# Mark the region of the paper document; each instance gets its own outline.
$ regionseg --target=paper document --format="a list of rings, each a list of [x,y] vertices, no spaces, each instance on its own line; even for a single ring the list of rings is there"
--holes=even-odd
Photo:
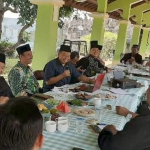
[[[108,90],[112,92],[114,92],[112,93],[123,95],[127,95],[131,93],[128,93],[124,90],[120,88],[112,88]]]

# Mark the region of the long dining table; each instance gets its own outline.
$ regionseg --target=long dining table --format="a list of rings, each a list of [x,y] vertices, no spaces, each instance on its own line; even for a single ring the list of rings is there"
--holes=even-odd
[[[72,110],[72,112],[68,114],[64,113],[60,114],[63,116],[67,116],[69,120],[70,124],[69,129],[64,133],[60,133],[59,131],[53,132],[55,133],[50,133],[44,130],[43,129],[44,139],[44,144],[42,150],[72,150],[73,147],[81,148],[85,150],[99,150],[98,144],[97,139],[98,141],[98,135],[97,133],[93,133],[88,127],[88,123],[86,123],[86,120],[90,119],[90,117],[81,117],[85,119],[85,121],[84,128],[82,133],[80,133],[80,134],[76,132],[76,119],[81,116],[76,115]],[[116,113],[115,106],[120,106],[125,107],[131,111],[136,113],[137,108],[141,101],[141,98],[146,91],[150,81],[149,79],[134,77],[142,84],[143,82],[143,87],[137,88],[127,89],[125,90],[126,94],[115,94],[116,98],[117,99],[112,99],[102,100],[101,106],[99,108],[100,112],[99,123],[108,124],[106,125],[111,125],[111,124],[115,126],[117,130],[121,131],[126,123],[129,121],[126,117],[122,116],[121,116]],[[59,88],[53,88],[55,89],[44,94],[50,95],[54,97],[54,99],[66,101],[66,100],[75,99],[75,95],[73,92],[69,92],[65,93],[65,92],[59,90]],[[104,83],[100,89],[92,93],[90,93],[90,95],[101,94],[101,93],[106,94],[112,94],[109,87]],[[70,85],[66,85],[60,88],[64,89],[68,88],[73,88],[83,83],[76,83],[78,84]],[[106,105],[112,105],[112,110],[106,109]],[[93,99],[90,99],[89,102],[92,102]],[[88,107],[92,108],[92,105]],[[72,107],[73,111],[74,107]]]

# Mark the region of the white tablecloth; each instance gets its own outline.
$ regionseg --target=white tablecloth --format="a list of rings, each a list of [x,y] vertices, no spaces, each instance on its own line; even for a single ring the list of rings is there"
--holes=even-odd
[[[79,134],[75,131],[75,121],[78,116],[76,114],[72,113],[68,115],[69,120],[71,124],[68,131],[65,133],[61,133],[57,131],[54,133],[50,133],[46,131],[43,132],[45,137],[44,144],[42,150],[70,150],[74,147],[82,148],[86,150],[99,150],[98,144],[97,140],[98,134],[94,133],[92,133],[90,129],[87,128],[87,124],[86,123],[84,129],[83,133]],[[135,112],[141,100],[140,98],[145,92],[147,88],[143,87],[139,88],[131,89],[126,89],[126,91],[130,94],[126,95],[115,95],[118,97],[114,100],[102,100],[102,104],[100,108],[101,111],[100,118],[99,122],[102,123],[109,124],[113,124],[118,130],[122,130],[127,121],[128,120],[124,117],[116,114],[115,107],[116,106],[122,106],[127,108],[131,111]],[[54,96],[55,99],[64,100],[73,99],[75,98],[73,92],[65,93],[58,91],[53,92],[51,91],[46,93],[46,94]],[[91,95],[99,93],[108,93],[112,94],[112,93],[108,91],[99,90],[95,92],[91,94]],[[112,110],[105,109],[106,104],[107,105],[111,105],[112,106]],[[70,85],[64,87],[68,88],[77,86],[78,84],[76,85]],[[140,82],[147,80],[145,79],[137,78]],[[104,89],[108,88],[103,86],[101,89],[106,88]],[[88,119],[90,118],[86,118],[84,119]],[[92,101],[92,100],[93,99],[89,100]]]

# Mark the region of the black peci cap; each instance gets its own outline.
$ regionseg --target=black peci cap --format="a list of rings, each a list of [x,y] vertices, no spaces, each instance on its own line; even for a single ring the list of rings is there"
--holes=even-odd
[[[99,41],[90,41],[91,50],[93,48],[97,48],[98,42]]]
[[[103,46],[102,45],[98,45],[97,49],[98,48],[100,50],[102,50]]]
[[[91,50],[93,48],[99,48],[97,49],[102,50],[103,46],[102,45],[98,45],[98,41],[92,41],[90,42],[91,46]]]
[[[70,52],[71,54],[71,50],[70,46],[66,45],[61,45],[60,47],[60,51]]]
[[[17,51],[19,55],[22,54],[27,51],[31,51],[30,45],[28,44],[24,45],[23,45],[16,48]]]

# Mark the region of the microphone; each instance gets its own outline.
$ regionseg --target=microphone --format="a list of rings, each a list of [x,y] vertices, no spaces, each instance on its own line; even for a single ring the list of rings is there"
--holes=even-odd
[[[69,77],[66,77],[65,85],[66,84],[70,83],[69,82]],[[66,72],[68,70],[69,72],[69,68],[68,63],[65,67]]]
[[[69,66],[67,64],[65,67],[65,70],[69,70]]]

